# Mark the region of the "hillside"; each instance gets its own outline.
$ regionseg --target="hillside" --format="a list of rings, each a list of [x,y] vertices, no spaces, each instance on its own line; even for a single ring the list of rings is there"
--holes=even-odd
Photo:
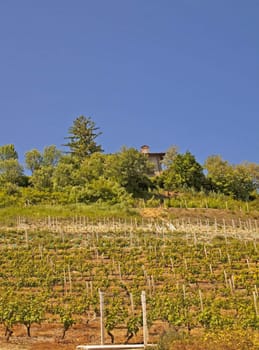
[[[239,343],[235,345],[235,350],[246,349],[244,343],[250,341],[249,349],[258,349],[258,295],[259,281],[258,268],[259,212],[246,207],[236,210],[185,208],[145,208],[122,210],[118,208],[66,207],[37,206],[16,211],[9,208],[8,215],[1,211],[0,258],[0,315],[2,321],[0,327],[0,349],[48,350],[75,349],[77,344],[100,343],[99,289],[105,294],[105,343],[111,343],[113,334],[115,343],[125,343],[128,334],[132,334],[129,342],[141,342],[143,338],[141,323],[140,293],[146,291],[150,342],[158,342],[164,331],[173,328],[163,340],[164,350],[174,343],[174,349],[180,349],[184,346],[191,350],[206,349],[211,350],[217,343],[217,349],[226,349],[227,343],[239,338]],[[4,327],[11,335],[6,343]],[[26,336],[29,321],[31,337]],[[63,340],[62,334],[67,323],[68,327]],[[229,344],[227,349],[234,349]]]

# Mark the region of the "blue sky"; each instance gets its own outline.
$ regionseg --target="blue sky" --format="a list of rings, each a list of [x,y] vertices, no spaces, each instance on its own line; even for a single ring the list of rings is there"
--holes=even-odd
[[[259,163],[259,0],[253,0],[102,0],[9,0],[0,2],[0,145],[14,143],[22,162],[25,152],[35,148],[42,150],[45,146],[54,144],[61,149],[73,120],[80,115],[90,116],[103,133],[98,140],[107,153],[119,151],[123,145],[138,148],[147,143],[153,152],[164,152],[172,145],[178,145],[180,152],[191,151],[201,163],[210,155],[219,154],[231,163],[239,163],[245,160]]]

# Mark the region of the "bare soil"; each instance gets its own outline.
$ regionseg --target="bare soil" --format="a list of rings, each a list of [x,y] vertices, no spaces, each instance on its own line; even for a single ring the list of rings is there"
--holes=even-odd
[[[190,219],[196,220],[197,218],[202,219],[208,219],[212,221],[216,219],[219,221],[224,219],[227,222],[232,220],[236,220],[241,219],[241,220],[254,219],[259,219],[259,211],[246,211],[242,210],[238,211],[222,209],[213,209],[207,208],[209,209],[203,208],[205,209],[197,208],[171,208],[167,209],[163,208],[145,208],[140,210],[141,217],[150,218],[163,218],[172,219],[172,220],[181,218]]]
[[[18,325],[13,328],[14,332],[8,342],[6,340],[4,336],[4,328],[0,326],[0,349],[3,350],[62,350],[75,350],[77,345],[100,344],[100,338],[99,319],[89,324],[85,325],[81,324],[75,325],[67,331],[65,339],[61,339],[62,332],[62,328],[61,324],[52,324],[32,325],[31,332],[32,337],[27,337],[25,327]],[[154,324],[150,330],[149,334],[150,336],[150,341],[157,341],[160,333],[161,335],[165,328],[163,324]],[[117,329],[114,331],[115,341],[116,344],[123,344],[125,340],[126,329]],[[130,343],[139,343],[144,342],[140,331],[137,336],[133,337]],[[105,344],[111,344],[110,339],[108,335],[105,335]]]

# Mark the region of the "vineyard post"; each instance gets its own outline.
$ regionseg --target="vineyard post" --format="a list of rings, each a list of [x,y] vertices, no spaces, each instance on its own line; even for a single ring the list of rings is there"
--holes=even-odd
[[[231,278],[231,283],[233,287],[233,291],[235,289],[235,285],[234,276],[232,273]]]
[[[186,289],[184,284],[182,285],[183,293],[183,298],[185,301],[186,297]]]
[[[175,276],[174,264],[172,258],[170,258],[171,265],[171,269],[174,275],[174,279],[176,275]]]
[[[25,230],[25,240],[26,246],[28,249],[28,232],[26,228]]]
[[[67,284],[66,277],[66,272],[64,267],[63,272],[63,277],[64,283],[63,281],[64,285],[64,295],[67,295],[67,289],[66,282]]]
[[[100,323],[101,339],[101,345],[104,345],[104,318],[103,320],[104,316],[104,304],[103,291],[102,293],[99,289],[100,308]]]
[[[121,267],[120,263],[118,263],[118,270],[120,281],[122,281]]]
[[[227,253],[228,262],[231,267],[231,259],[229,253]]]
[[[91,297],[93,297],[93,284],[91,280],[90,283],[89,281],[90,287]]]
[[[226,233],[226,226],[225,219],[223,219],[223,232]]]
[[[256,293],[257,292],[253,291],[253,295],[254,305],[256,316],[257,318],[259,315],[257,304],[257,298]]]
[[[230,277],[229,280],[228,280],[231,294],[233,295],[233,289],[232,280]]]
[[[205,311],[204,310],[202,297],[202,293],[200,289],[199,289],[198,293],[199,292],[200,306],[201,312]]]
[[[250,265],[249,258],[246,259],[248,269],[250,270]]]
[[[141,296],[142,309],[143,319],[143,338],[144,346],[146,346],[148,342],[148,333],[147,322],[146,305],[146,296],[145,291],[142,291]]]
[[[134,294],[130,293],[130,297],[131,311],[134,316],[135,307],[134,309],[134,302],[133,295]]]
[[[227,274],[224,268],[224,276],[225,280],[226,288],[228,287],[228,281]]]
[[[197,243],[197,238],[195,233],[195,231],[193,237],[194,235],[193,239],[194,237],[194,244],[196,247]]]
[[[215,232],[217,233],[218,224],[217,223],[217,218],[214,218],[214,224]]]
[[[207,252],[205,244],[204,245],[204,253],[207,260],[208,257]]]
[[[68,273],[69,283],[70,295],[72,292],[72,281],[71,274],[70,265],[68,265]]]
[[[153,275],[151,275],[151,281],[152,291],[154,294],[155,290],[155,284]]]

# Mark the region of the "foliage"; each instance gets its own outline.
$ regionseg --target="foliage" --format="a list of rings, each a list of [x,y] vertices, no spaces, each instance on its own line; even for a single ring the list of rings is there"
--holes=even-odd
[[[60,150],[57,149],[55,145],[52,145],[45,147],[42,154],[42,162],[43,166],[49,166],[53,167],[57,166],[62,154]]]
[[[35,170],[39,169],[42,164],[42,156],[40,152],[36,149],[32,149],[32,150],[25,153],[25,160],[26,168],[30,170],[33,174]]]
[[[95,202],[99,202],[101,201],[113,204],[123,202],[128,204],[132,203],[131,196],[126,192],[124,188],[120,186],[117,182],[101,177],[95,180],[94,180],[87,186],[83,189],[78,191],[77,200],[79,202],[88,203]]]
[[[18,158],[18,154],[16,150],[15,151],[15,146],[12,144],[8,144],[6,145],[0,146],[0,161],[13,160],[17,160]]]
[[[107,172],[110,177],[116,181],[130,193],[135,197],[139,197],[144,196],[148,193],[149,188],[152,187],[152,183],[148,175],[149,175],[153,168],[153,165],[150,163],[145,155],[139,152],[136,149],[123,147],[121,151],[117,154],[111,155],[107,161]]]
[[[166,169],[170,168],[170,167],[173,163],[178,153],[178,147],[174,145],[175,146],[172,146],[167,150],[163,159],[161,162],[161,163],[165,168]]]
[[[181,338],[182,334],[192,333],[193,329],[209,332],[212,330],[219,333],[223,330],[258,330],[259,325],[253,297],[258,289],[257,263],[258,259],[258,242],[253,239],[253,226],[244,238],[228,233],[229,227],[225,227],[225,231],[218,226],[217,236],[213,235],[214,225],[207,227],[208,233],[201,232],[194,235],[183,232],[171,231],[165,221],[157,220],[138,221],[130,219],[120,220],[104,217],[95,223],[95,218],[81,217],[78,210],[72,221],[68,216],[76,207],[71,207],[69,214],[62,207],[58,208],[52,207],[52,215],[63,213],[63,217],[42,217],[43,212],[33,212],[34,222],[27,217],[20,218],[8,229],[2,230],[0,237],[0,319],[11,335],[15,323],[24,324],[27,329],[36,322],[52,322],[61,321],[64,336],[74,322],[81,323],[88,312],[94,312],[98,316],[98,292],[100,288],[105,291],[104,295],[105,325],[113,342],[118,326],[128,332],[124,341],[128,341],[137,334],[141,323],[140,292],[146,289],[148,321],[150,325],[155,321],[174,329],[173,341],[188,341],[190,336]],[[201,289],[203,301],[201,305]]]
[[[51,189],[52,187],[52,175],[54,170],[52,166],[42,166],[34,171],[30,179],[30,181],[34,188],[38,190],[42,190]]]
[[[259,338],[257,334],[253,332],[245,330],[240,329],[236,329],[232,330],[228,329],[217,331],[214,330],[203,333],[198,334],[188,335],[184,333],[176,333],[173,329],[169,329],[165,334],[163,334],[158,344],[158,350],[183,350],[181,349],[195,350],[257,350],[259,345]]]
[[[248,171],[252,178],[253,183],[256,189],[259,190],[259,164],[254,163],[244,162],[245,163],[241,164]]]
[[[134,315],[130,317],[129,317],[127,321],[127,330],[126,339],[125,343],[128,343],[130,339],[138,333],[140,328],[141,327],[143,322],[142,317]]]
[[[161,335],[158,343],[156,348],[159,350],[167,350],[171,349],[175,341],[182,341],[184,344],[185,335],[184,333],[180,333],[175,330],[175,328],[171,327],[168,330]]]
[[[17,159],[10,158],[12,159],[1,160],[0,163],[0,185],[4,186],[5,184],[10,183],[18,185],[21,185],[23,182],[23,169],[21,165],[19,163]]]
[[[31,335],[31,327],[33,323],[37,323],[39,324],[43,321],[44,317],[45,309],[44,304],[42,299],[32,295],[27,295],[18,303],[17,318],[17,322],[24,325],[26,327],[27,331],[27,336],[30,337]]]
[[[83,185],[87,184],[94,180],[98,180],[101,177],[105,175],[105,169],[107,160],[109,157],[99,152],[95,152],[90,156],[84,159],[85,160],[81,163],[79,168],[76,174],[76,179],[77,183],[79,183]]]
[[[164,185],[165,189],[171,191],[177,189],[188,188],[192,188],[198,191],[205,185],[205,177],[203,173],[203,169],[201,165],[197,162],[195,158],[189,151],[184,154],[180,154],[176,155],[173,162],[169,168],[163,173],[162,177],[164,181]]]
[[[12,292],[8,289],[7,292],[2,294],[0,298],[0,322],[4,325],[5,329],[5,334],[7,342],[11,336],[13,332],[13,327],[17,322],[17,312],[18,306],[17,301],[13,296]]]
[[[248,211],[259,207],[258,182],[258,164],[247,162],[233,166],[219,156],[210,156],[206,161],[203,169],[190,152],[179,154],[176,146],[171,146],[166,153],[162,162],[164,169],[162,173],[156,176],[153,175],[154,165],[148,159],[147,155],[141,153],[134,148],[123,147],[120,152],[112,154],[103,154],[101,146],[96,143],[96,138],[101,134],[92,119],[81,116],[75,119],[69,130],[68,142],[66,146],[70,148],[70,153],[65,155],[53,145],[45,147],[42,153],[35,148],[25,154],[25,165],[31,172],[31,176],[24,175],[23,167],[18,161],[18,155],[13,144],[0,146],[0,207],[14,205],[56,204],[98,203],[117,204],[126,206],[157,207],[162,206],[167,207],[204,208],[221,208],[232,209],[243,208],[249,201],[249,207]]]
[[[98,131],[99,129],[95,124],[93,120],[90,117],[80,116],[74,120],[73,125],[69,129],[69,134],[71,135],[65,138],[70,141],[63,146],[69,147],[70,153],[81,161],[90,155],[96,152],[102,152],[102,147],[95,142],[96,138],[102,133]]]
[[[228,162],[223,160],[220,156],[209,156],[205,162],[205,168],[208,172],[207,176],[211,184],[211,188],[216,191],[220,192],[226,195],[232,195],[235,199],[248,200],[252,192],[255,188],[252,175],[247,166],[243,165],[232,166]]]
[[[70,309],[65,305],[66,306],[59,306],[58,309],[58,313],[60,317],[60,320],[63,325],[62,339],[64,339],[67,331],[75,324],[75,319],[74,319],[72,314],[72,310]]]
[[[65,155],[67,156],[62,156],[59,162],[53,171],[52,179],[53,185],[53,189],[57,191],[64,191],[66,187],[72,186],[76,184],[74,180],[76,171],[77,171],[76,163],[71,155]]]

